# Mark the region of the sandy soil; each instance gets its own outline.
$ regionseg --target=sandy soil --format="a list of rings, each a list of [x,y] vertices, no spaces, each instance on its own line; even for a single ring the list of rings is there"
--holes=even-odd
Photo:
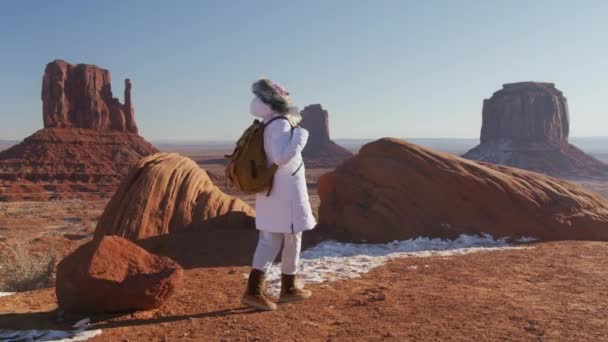
[[[481,341],[507,340],[512,341],[608,341],[608,291],[604,285],[608,275],[608,243],[590,242],[558,242],[535,245],[530,249],[487,252],[443,258],[406,258],[396,260],[357,279],[312,286],[314,297],[307,302],[281,305],[277,312],[259,313],[243,308],[237,303],[244,285],[243,273],[247,271],[247,267],[210,265],[186,270],[184,288],[159,310],[125,315],[93,317],[94,327],[103,329],[103,334],[92,341],[145,341],[204,340],[247,341],[264,340],[317,340],[462,341],[474,339]],[[57,328],[53,289],[0,298],[0,328]],[[70,322],[81,317],[70,317]]]

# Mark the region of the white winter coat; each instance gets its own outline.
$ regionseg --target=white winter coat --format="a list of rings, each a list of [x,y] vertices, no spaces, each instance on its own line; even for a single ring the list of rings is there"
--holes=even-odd
[[[272,121],[264,130],[264,146],[269,165],[275,164],[279,166],[274,178],[272,190],[269,197],[266,192],[256,194],[256,226],[258,230],[276,233],[296,233],[312,229],[317,225],[311,209],[307,188],[304,163],[301,153],[307,142],[309,132],[300,127],[293,128],[287,120],[280,119]],[[263,108],[264,104],[255,99],[252,103],[252,114],[262,118],[267,122],[273,118],[276,114]]]

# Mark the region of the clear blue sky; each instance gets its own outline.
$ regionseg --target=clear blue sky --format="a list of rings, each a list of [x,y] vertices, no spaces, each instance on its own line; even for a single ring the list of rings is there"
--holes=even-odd
[[[58,58],[74,63],[92,63],[111,70],[113,93],[122,100],[124,77],[132,78],[136,118],[141,134],[150,140],[222,140],[235,138],[249,121],[250,83],[261,75],[283,82],[290,90],[298,107],[320,102],[330,113],[331,134],[334,138],[425,137],[478,137],[480,128],[482,101],[507,82],[534,80],[555,82],[569,99],[572,136],[608,136],[608,1],[484,1],[286,1],[25,1],[0,1],[0,138],[22,138],[42,127],[40,88],[45,63]]]

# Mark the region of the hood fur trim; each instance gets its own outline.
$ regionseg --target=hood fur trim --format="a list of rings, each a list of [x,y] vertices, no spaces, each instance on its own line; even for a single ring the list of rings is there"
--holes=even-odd
[[[252,84],[252,92],[263,102],[270,106],[273,110],[279,114],[284,115],[290,111],[291,103],[289,96],[289,92],[280,86],[275,87],[274,82],[266,78],[262,78]]]

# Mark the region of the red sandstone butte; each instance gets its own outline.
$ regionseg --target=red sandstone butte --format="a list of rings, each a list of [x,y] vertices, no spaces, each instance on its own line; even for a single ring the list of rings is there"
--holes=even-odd
[[[58,198],[109,197],[129,168],[143,157],[159,151],[138,134],[131,97],[131,81],[125,79],[125,105],[113,97],[110,84],[110,75],[108,71],[93,65],[83,64],[74,65],[57,59],[46,66],[42,84],[43,121],[44,127],[15,146],[0,152],[0,200],[42,200]]]
[[[588,155],[568,142],[570,118],[567,100],[562,93],[553,83],[522,82],[518,83],[506,84],[489,99],[484,100],[483,107],[481,135],[481,144],[464,154],[465,158],[526,169],[555,176],[573,178],[599,177],[603,178],[608,177],[608,165]]]
[[[303,119],[301,126],[309,131],[310,135],[306,146],[303,152],[303,156],[308,166],[313,167],[333,167],[337,165],[347,158],[353,155],[350,151],[340,146],[331,140],[329,130],[329,116],[327,110],[324,110],[320,104],[314,104],[305,107],[301,114]]]
[[[71,64],[61,60],[56,60],[46,65],[42,87],[43,119],[45,128],[80,128],[100,130],[113,130],[138,134],[138,130],[134,118],[134,112],[131,100],[131,83],[129,79],[125,79],[125,89],[124,98],[125,104],[121,104],[118,99],[113,97],[111,88],[109,71],[90,64]]]

